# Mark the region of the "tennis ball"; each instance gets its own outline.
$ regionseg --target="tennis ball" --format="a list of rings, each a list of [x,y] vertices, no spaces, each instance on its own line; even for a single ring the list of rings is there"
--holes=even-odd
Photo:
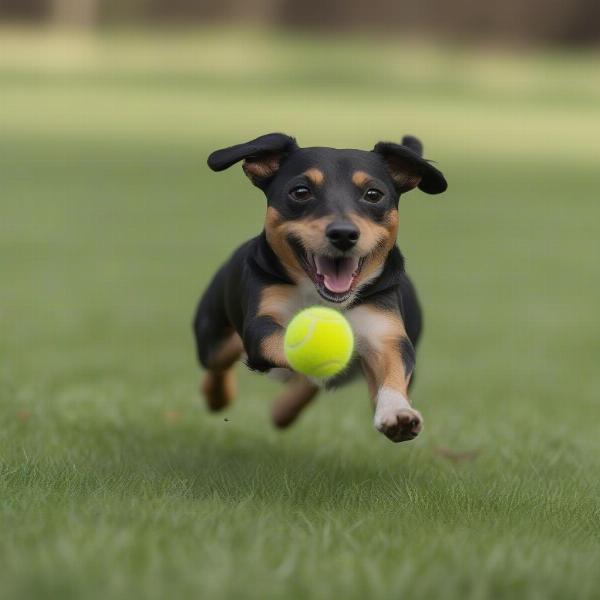
[[[284,347],[285,355],[291,367],[299,373],[318,378],[326,378],[335,375],[343,370],[347,365],[353,353],[354,341],[353,333],[350,325],[344,316],[336,310],[324,307],[314,306],[301,311],[291,320],[286,329],[284,340]]]

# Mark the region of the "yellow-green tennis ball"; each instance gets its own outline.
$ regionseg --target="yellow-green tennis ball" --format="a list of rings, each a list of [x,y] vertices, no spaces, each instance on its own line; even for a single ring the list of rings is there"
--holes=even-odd
[[[330,308],[315,306],[301,311],[290,321],[285,332],[284,347],[286,357],[291,367],[299,373],[318,378],[328,378],[342,371],[347,365],[352,355],[354,346],[354,336],[350,325],[344,316],[338,311]]]

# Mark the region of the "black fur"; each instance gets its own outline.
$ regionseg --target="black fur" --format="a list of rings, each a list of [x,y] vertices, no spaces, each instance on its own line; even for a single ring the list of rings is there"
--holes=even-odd
[[[295,139],[280,133],[267,134],[249,142],[240,144],[213,152],[209,157],[207,162],[210,168],[215,171],[221,171],[228,168],[243,159],[247,159],[258,158],[263,155],[269,153],[283,153],[287,155],[298,148]]]

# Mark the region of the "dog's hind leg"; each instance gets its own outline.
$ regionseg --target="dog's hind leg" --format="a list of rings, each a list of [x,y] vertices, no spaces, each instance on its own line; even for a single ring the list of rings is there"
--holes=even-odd
[[[199,363],[207,370],[201,388],[209,409],[213,411],[223,410],[231,402],[235,394],[235,378],[233,370],[234,364],[240,357],[243,351],[243,345],[239,335],[235,331],[228,318],[224,304],[226,277],[226,269],[221,269],[210,284],[199,304],[194,319],[193,326]]]
[[[233,400],[236,392],[234,366],[239,359],[243,351],[242,341],[236,332],[232,332],[222,341],[212,354],[207,364],[207,368],[202,385],[202,392],[206,400],[208,408],[212,411],[219,411],[227,407]]]
[[[275,401],[272,411],[272,419],[274,424],[279,428],[286,428],[294,422],[304,408],[315,398],[319,391],[319,387],[310,381],[304,376],[296,373],[289,382],[287,387]]]

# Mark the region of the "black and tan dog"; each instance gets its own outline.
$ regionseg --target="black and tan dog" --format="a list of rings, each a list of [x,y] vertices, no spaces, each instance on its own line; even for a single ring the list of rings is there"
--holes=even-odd
[[[372,151],[336,149],[324,147],[300,148],[292,137],[274,132],[245,143],[213,152],[207,162],[212,170],[222,171],[243,159],[243,169],[254,185],[263,190],[268,201],[264,231],[238,248],[213,279],[198,306],[194,324],[199,360],[207,372],[202,388],[211,410],[224,409],[234,396],[233,364],[245,354],[248,367],[261,372],[282,370],[289,375],[289,388],[274,402],[273,419],[276,425],[285,428],[318,393],[319,384],[291,371],[284,355],[283,337],[286,324],[299,309],[316,304],[332,306],[344,312],[355,332],[356,358],[343,374],[323,383],[325,387],[340,385],[361,369],[366,379],[375,410],[374,426],[394,442],[413,439],[422,430],[422,417],[408,402],[408,389],[415,363],[415,347],[421,331],[422,316],[414,289],[404,270],[404,260],[396,244],[399,196],[416,187],[429,194],[443,193],[447,186],[443,174],[422,157],[422,144],[415,138],[406,136],[401,144],[379,142]]]

